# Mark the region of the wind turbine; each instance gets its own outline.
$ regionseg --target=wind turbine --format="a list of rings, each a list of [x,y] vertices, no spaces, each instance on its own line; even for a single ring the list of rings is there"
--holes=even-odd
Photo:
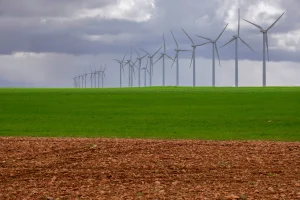
[[[128,62],[125,63],[125,66],[128,65],[129,81],[128,83],[130,88],[131,87],[133,86],[133,80],[132,78],[133,74],[131,74],[135,72],[134,71],[133,65],[134,66],[136,62],[134,64],[132,61],[132,47],[130,47],[130,59],[126,61]]]
[[[180,49],[177,41],[176,40],[174,35],[172,31],[170,31],[173,37],[177,47],[175,50],[176,52],[176,54],[171,67],[173,67],[173,66],[176,61],[176,86],[179,86],[179,52],[184,51],[191,51],[189,50],[184,50]]]
[[[161,56],[154,62],[154,64],[160,60],[161,59],[163,59],[162,74],[162,85],[165,86],[165,56],[166,56],[172,60],[174,59],[172,58],[168,55],[166,53],[166,47],[164,33],[163,35],[163,44],[164,50],[162,54],[161,52]]]
[[[101,69],[95,73],[97,74],[95,75],[98,75],[98,88],[100,88],[100,77],[102,66],[101,64]]]
[[[212,55],[213,53],[212,62],[212,86],[215,87],[215,52],[217,52],[218,59],[219,61],[219,65],[221,66],[219,55],[218,51],[217,42],[224,32],[228,25],[228,23],[223,30],[215,40],[214,40],[210,38],[205,37],[197,35],[196,36],[204,39],[210,41],[208,42],[212,44],[212,52],[213,50]]]
[[[106,68],[106,64],[103,70],[102,69],[100,70],[101,74],[102,85],[102,89],[104,86],[104,78],[106,78],[105,72]]]
[[[244,19],[247,22],[255,26],[260,29],[260,32],[263,33],[263,85],[265,88],[266,84],[266,49],[267,47],[267,52],[268,60],[269,62],[269,53],[268,36],[268,32],[279,20],[285,13],[285,11],[269,28],[265,29],[264,29],[260,26],[254,23]]]
[[[154,66],[153,61],[153,57],[160,51],[162,47],[161,47],[153,54],[152,55],[148,53],[148,52],[141,48],[141,50],[145,52],[147,54],[150,61],[150,79],[149,77],[150,81],[150,88],[152,86],[152,82],[153,70],[153,64]]]
[[[118,62],[120,66],[120,89],[122,86],[122,69],[123,71],[123,75],[124,73],[124,67],[123,66],[125,58],[127,54],[127,51],[124,56],[122,61],[115,59],[114,60]]]
[[[81,79],[82,83],[82,88],[84,88],[84,79],[85,77],[83,73],[81,76],[80,74],[82,81]]]
[[[141,84],[140,79],[141,81],[140,77],[141,67],[143,57],[144,59],[147,55],[147,54],[142,57],[140,55],[136,49],[134,48],[133,48],[136,53],[137,53],[138,57],[137,59],[138,63],[138,68],[137,66],[138,72],[138,85],[140,88]]]
[[[74,87],[77,88],[77,77],[74,77],[73,79]]]
[[[193,64],[193,87],[197,86],[196,85],[196,61],[195,57],[196,49],[198,46],[202,46],[208,43],[209,43],[209,42],[197,45],[195,45],[194,41],[192,39],[187,33],[184,29],[182,29],[183,31],[189,39],[191,42],[192,43],[191,47],[193,48],[192,52],[192,56],[190,66],[191,67],[192,62]]]
[[[77,76],[78,80],[77,78],[78,84],[78,88],[81,88],[81,76],[79,75]]]
[[[90,76],[91,84],[91,88],[93,88],[93,79],[94,73],[91,68],[90,66],[90,72],[91,70]]]
[[[87,83],[86,85],[87,75],[89,74],[86,73],[84,74],[85,78],[85,89],[86,87]]]
[[[149,61],[147,58],[147,62],[146,67],[145,67],[140,70],[144,70],[144,87],[148,86],[147,85],[147,71],[150,76],[150,73],[148,69],[147,70],[148,66],[148,61]]]
[[[238,76],[239,78],[239,71],[238,54],[238,39],[239,39],[251,50],[255,53],[255,52],[240,36],[240,9],[238,9],[238,34],[236,35],[231,36],[233,37],[230,41],[224,44],[221,48],[229,44],[234,41],[235,41],[235,87],[237,87],[239,86],[238,82],[239,82]]]

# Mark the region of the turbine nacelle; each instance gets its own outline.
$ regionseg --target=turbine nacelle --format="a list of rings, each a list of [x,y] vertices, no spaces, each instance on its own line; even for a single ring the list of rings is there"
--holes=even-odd
[[[263,33],[267,33],[267,30],[261,29],[260,32]]]

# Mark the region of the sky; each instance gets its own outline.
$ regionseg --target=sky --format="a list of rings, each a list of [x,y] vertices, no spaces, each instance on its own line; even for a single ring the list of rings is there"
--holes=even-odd
[[[284,12],[283,16],[268,33],[270,61],[267,65],[267,86],[300,86],[300,25],[299,0],[184,0],[50,0],[0,0],[0,87],[25,87],[70,88],[74,87],[73,77],[106,66],[106,76],[104,80],[104,87],[119,87],[120,77],[119,64],[112,59],[122,59],[126,52],[128,60],[131,46],[135,47],[143,56],[142,48],[150,52],[154,52],[163,45],[163,34],[165,35],[167,55],[174,57],[176,45],[169,30],[172,30],[181,48],[191,50],[191,42],[183,32],[182,27],[192,38],[197,45],[207,41],[194,35],[216,38],[227,24],[229,25],[217,43],[219,48],[237,34],[238,20],[238,7],[241,11],[241,30],[240,35],[254,50],[256,54],[240,42],[239,47],[239,85],[244,86],[262,86],[262,35],[256,27],[242,20],[246,19],[267,28]],[[221,67],[216,58],[216,86],[234,86],[235,48],[234,42],[219,49]],[[196,86],[212,86],[212,45],[206,45],[196,48]],[[193,71],[190,67],[191,52],[181,52],[179,56],[180,68],[180,86],[192,86],[192,79]],[[172,60],[166,58],[166,85],[176,85],[176,73],[175,64],[172,68]],[[154,64],[153,85],[162,85],[162,64],[161,60]],[[128,86],[128,69],[126,65],[122,74],[122,86]],[[136,71],[134,85],[137,86],[137,80],[138,72]],[[88,76],[86,87],[90,87],[90,77]],[[144,83],[144,72],[141,72],[141,82]],[[143,59],[142,66],[146,66],[147,60]],[[160,52],[154,57],[154,61],[160,56]],[[133,52],[134,61],[137,55]],[[150,78],[147,77],[147,86]]]

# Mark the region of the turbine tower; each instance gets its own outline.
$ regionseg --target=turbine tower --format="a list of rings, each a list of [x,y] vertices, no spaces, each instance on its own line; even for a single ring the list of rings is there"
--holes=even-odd
[[[176,54],[171,67],[173,67],[173,66],[176,61],[176,86],[179,86],[179,52],[189,51],[191,50],[184,50],[180,49],[177,41],[175,38],[175,37],[172,31],[170,31],[173,37],[176,44],[176,48],[177,46],[176,50],[175,48]]]
[[[269,60],[269,51],[268,36],[268,32],[279,20],[285,13],[285,11],[269,28],[265,29],[264,29],[260,26],[254,23],[244,19],[247,22],[255,26],[260,29],[260,32],[263,33],[263,87],[266,87],[266,48],[267,50],[268,62]]]
[[[220,38],[224,32],[228,25],[228,23],[223,30],[215,40],[214,40],[210,38],[205,37],[197,35],[196,36],[204,39],[210,41],[208,42],[212,44],[212,55],[213,53],[212,62],[212,86],[215,87],[215,53],[216,51],[218,58],[220,67],[221,65],[218,51],[217,42]]]
[[[140,77],[141,75],[140,74],[141,70],[142,60],[143,59],[147,56],[147,54],[142,57],[140,55],[136,49],[134,48],[133,48],[136,53],[137,53],[138,57],[137,59],[138,63],[138,68],[137,66],[138,72],[138,84],[139,88],[141,85],[141,81]]]
[[[127,54],[127,51],[124,56],[122,61],[115,59],[114,60],[118,62],[120,66],[120,89],[122,86],[122,69],[123,71],[123,75],[124,73],[124,67],[123,66],[125,58]]]
[[[153,57],[160,51],[162,47],[161,47],[153,54],[152,55],[148,53],[148,52],[141,48],[141,50],[145,52],[148,56],[150,63],[150,79],[149,77],[150,83],[150,87],[152,86],[152,82],[153,70],[153,65],[154,65],[153,61]]]
[[[222,48],[234,41],[235,41],[235,87],[238,87],[239,85],[239,71],[238,54],[238,40],[241,40],[242,42],[243,43],[251,50],[255,53],[255,52],[240,36],[240,9],[238,9],[238,34],[231,37],[234,37],[228,42],[224,44],[221,48]]]
[[[196,61],[195,57],[196,49],[198,46],[202,46],[208,43],[209,43],[209,42],[197,45],[195,45],[194,41],[192,39],[187,33],[184,29],[182,29],[183,31],[189,39],[191,42],[192,43],[191,47],[193,48],[192,53],[192,55],[190,67],[191,67],[191,66],[193,62],[193,87],[197,86],[196,85]]]
[[[173,60],[173,58],[172,58],[168,55],[166,53],[166,47],[164,33],[163,35],[163,42],[164,52],[160,54],[162,55],[154,62],[154,64],[160,60],[161,59],[163,59],[162,74],[162,86],[165,86],[165,57],[166,55],[169,59]]]

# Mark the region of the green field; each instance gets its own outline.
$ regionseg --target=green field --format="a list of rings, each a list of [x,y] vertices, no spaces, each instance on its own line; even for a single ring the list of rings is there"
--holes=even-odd
[[[95,89],[0,89],[0,136],[36,136],[59,137],[103,137],[136,138],[185,139],[232,140],[265,140],[300,141],[300,88],[197,88],[156,87],[150,88]]]

